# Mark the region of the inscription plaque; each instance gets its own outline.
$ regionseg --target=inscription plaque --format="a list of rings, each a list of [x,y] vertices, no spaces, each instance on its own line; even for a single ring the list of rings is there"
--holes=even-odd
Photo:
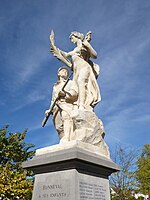
[[[42,198],[48,199],[52,199],[50,198],[56,199],[61,197],[63,199],[62,197],[66,197],[67,195],[66,191],[64,189],[62,184],[46,185],[44,184],[42,188],[41,193],[39,193],[38,198],[39,199],[44,199]]]
[[[54,199],[52,200],[66,199],[64,200],[68,199],[69,195],[68,191],[66,189],[68,185],[67,183],[55,184],[46,184],[40,183],[42,184],[38,184],[38,186],[39,190],[37,191],[36,192],[36,198],[37,200],[41,200],[45,199],[49,200]]]
[[[107,191],[105,187],[105,185],[99,183],[99,184],[88,183],[83,181],[80,181],[79,184],[79,194],[80,200],[107,200],[107,194],[106,196]]]
[[[39,175],[36,176],[35,186],[32,199],[33,200],[70,200],[70,181],[66,175],[66,174],[64,175],[63,171],[61,175],[61,173],[50,173]]]

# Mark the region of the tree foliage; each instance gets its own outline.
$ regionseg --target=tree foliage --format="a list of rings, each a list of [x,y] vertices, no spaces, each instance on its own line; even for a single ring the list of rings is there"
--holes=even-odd
[[[14,200],[19,199],[26,200],[30,200],[31,198],[33,187],[33,183],[32,172],[26,170],[22,168],[22,162],[23,162],[29,159],[34,155],[34,151],[30,149],[34,147],[34,145],[32,144],[28,144],[24,141],[27,131],[22,132],[12,133],[8,130],[8,126],[6,126],[0,129],[0,199],[5,200]]]
[[[137,162],[137,164],[138,168],[136,173],[136,177],[139,183],[138,185],[140,189],[140,192],[146,195],[146,194],[150,196],[150,144],[145,144],[143,150],[142,148],[142,152]]]
[[[120,165],[120,171],[115,173],[111,175],[110,180],[110,184],[112,188],[115,192],[114,198],[112,199],[117,200],[134,199],[132,195],[131,195],[133,190],[135,190],[136,186],[136,172],[135,174],[136,168],[136,164],[138,152],[134,149],[133,149],[126,147],[121,147],[119,144],[116,148],[114,153],[112,153],[113,161],[119,165]]]

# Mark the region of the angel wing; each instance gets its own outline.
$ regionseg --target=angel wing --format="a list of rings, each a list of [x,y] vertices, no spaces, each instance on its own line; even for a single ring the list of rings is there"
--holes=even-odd
[[[54,33],[52,29],[50,36],[50,44],[51,46],[50,51],[56,58],[65,63],[68,67],[72,68],[72,64],[65,56],[65,52],[61,51],[60,49],[55,46],[54,41]]]
[[[84,40],[85,42],[85,40],[89,42],[91,41],[91,36],[92,32],[90,31],[85,35]]]

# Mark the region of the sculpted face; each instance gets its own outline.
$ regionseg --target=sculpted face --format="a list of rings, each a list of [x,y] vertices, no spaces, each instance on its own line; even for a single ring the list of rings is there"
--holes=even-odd
[[[77,36],[76,38],[73,34],[71,37],[72,38],[70,38],[72,43],[77,44],[77,39],[78,41]]]
[[[58,72],[58,76],[63,78],[66,79],[67,79],[68,75],[68,71],[66,69],[62,69]]]

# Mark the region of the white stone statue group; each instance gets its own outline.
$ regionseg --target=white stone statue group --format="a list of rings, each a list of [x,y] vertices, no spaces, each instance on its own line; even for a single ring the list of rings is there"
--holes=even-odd
[[[68,142],[74,140],[79,140],[83,142],[89,143],[94,145],[100,147],[103,152],[106,156],[109,156],[109,152],[107,146],[104,141],[104,130],[103,125],[100,119],[99,120],[93,111],[94,107],[101,99],[99,87],[97,82],[97,78],[99,74],[99,66],[90,60],[90,58],[97,58],[97,53],[93,48],[90,43],[91,39],[91,32],[88,32],[85,36],[81,33],[77,32],[72,32],[70,36],[70,40],[77,46],[71,51],[67,52],[62,51],[55,46],[54,41],[54,33],[52,30],[50,37],[51,51],[54,56],[61,61],[67,65],[58,69],[58,80],[54,85],[51,103],[49,109],[44,112],[47,118],[52,112],[53,116],[53,121],[57,131],[60,139],[60,143]],[[72,79],[68,79],[69,75],[69,71],[67,67],[69,67],[73,72]]]

